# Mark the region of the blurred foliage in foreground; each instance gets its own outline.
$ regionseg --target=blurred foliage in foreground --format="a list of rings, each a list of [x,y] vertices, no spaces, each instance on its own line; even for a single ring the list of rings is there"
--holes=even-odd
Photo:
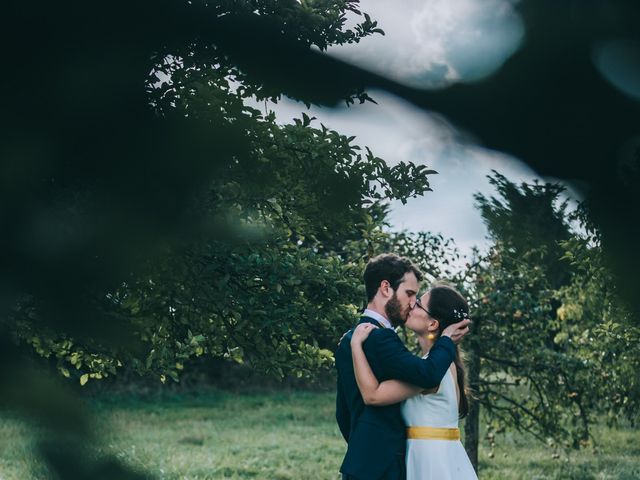
[[[348,138],[305,116],[288,125],[278,125],[273,114],[253,108],[257,100],[277,101],[283,91],[268,81],[278,65],[263,65],[262,41],[288,42],[300,53],[355,41],[380,31],[374,21],[358,10],[358,1],[309,2],[153,2],[95,5],[78,2],[55,5],[44,2],[6,7],[8,19],[24,41],[10,42],[14,29],[3,30],[5,59],[20,74],[3,76],[3,127],[0,205],[2,267],[0,275],[0,384],[3,406],[18,409],[49,429],[38,448],[59,478],[142,478],[115,460],[94,455],[95,430],[75,395],[29,363],[29,349],[54,360],[59,373],[80,385],[114,375],[123,367],[164,380],[177,378],[187,359],[204,355],[226,357],[277,375],[303,375],[331,363],[331,350],[340,332],[351,323],[361,300],[359,270],[369,248],[368,237],[381,228],[386,201],[420,195],[429,189],[427,167],[408,164],[389,165]],[[362,90],[348,88],[339,94],[347,104],[371,100]],[[302,90],[324,92],[320,85],[303,85]],[[347,12],[358,21],[347,27]]]

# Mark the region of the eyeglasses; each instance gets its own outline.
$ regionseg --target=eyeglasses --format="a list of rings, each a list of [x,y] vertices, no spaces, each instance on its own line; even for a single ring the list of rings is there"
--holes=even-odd
[[[416,306],[418,307],[424,311],[430,316],[431,316],[431,314],[429,310],[425,307],[422,304],[419,298],[416,298],[416,301],[414,305],[414,309]]]

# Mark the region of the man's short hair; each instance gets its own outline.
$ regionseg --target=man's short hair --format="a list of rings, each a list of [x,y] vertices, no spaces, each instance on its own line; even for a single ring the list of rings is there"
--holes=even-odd
[[[388,253],[379,255],[369,260],[367,264],[363,275],[364,279],[367,301],[371,302],[375,296],[382,281],[387,280],[394,291],[397,289],[406,273],[410,272],[414,273],[418,281],[422,280],[423,276],[419,269],[407,258],[399,256],[395,254]]]

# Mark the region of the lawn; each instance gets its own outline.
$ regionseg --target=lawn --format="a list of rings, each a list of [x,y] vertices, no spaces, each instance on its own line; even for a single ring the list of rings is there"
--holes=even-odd
[[[236,394],[225,392],[209,392],[201,395],[173,395],[164,398],[92,400],[91,405],[100,426],[103,451],[113,453],[126,463],[154,474],[157,479],[197,479],[339,479],[338,469],[346,447],[334,422],[334,394],[313,392]],[[493,460],[487,457],[487,451],[481,450],[481,476],[482,480],[497,479],[640,479],[640,431],[627,428],[610,429],[598,426],[596,435],[600,442],[597,454],[588,449],[553,458],[553,451],[525,436],[511,432],[499,438]],[[32,453],[33,436],[23,424],[11,416],[0,416],[0,480],[22,480],[30,478],[47,478],[46,470]]]

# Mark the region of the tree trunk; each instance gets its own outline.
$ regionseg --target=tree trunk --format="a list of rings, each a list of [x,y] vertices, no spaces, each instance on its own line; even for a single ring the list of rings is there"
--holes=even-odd
[[[471,399],[470,403],[469,410],[465,420],[465,449],[476,472],[479,477],[478,468],[478,450],[480,434],[480,405],[479,401]],[[466,364],[468,373],[469,388],[471,389],[472,395],[479,391],[480,371],[480,342],[476,341],[471,343],[470,347],[467,351],[467,360]],[[474,318],[473,330],[472,334],[475,340],[479,339],[479,335],[480,319]]]

